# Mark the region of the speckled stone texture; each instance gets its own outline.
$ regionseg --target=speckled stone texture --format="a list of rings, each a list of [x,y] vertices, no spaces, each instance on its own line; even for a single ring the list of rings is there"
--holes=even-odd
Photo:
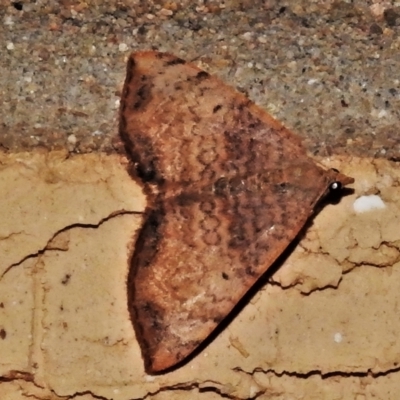
[[[400,235],[399,101],[400,97],[399,8],[395,1],[227,1],[223,2],[179,1],[16,1],[0,0],[0,149],[1,224],[0,331],[0,398],[10,400],[42,399],[49,400],[140,399],[162,400],[257,399],[398,400],[400,353],[399,330]],[[355,177],[354,194],[320,212],[279,270],[266,278],[256,295],[249,299],[229,325],[191,363],[169,374],[150,376],[143,370],[143,361],[126,306],[126,277],[134,236],[141,227],[146,198],[125,170],[127,162],[122,156],[101,154],[124,150],[117,138],[119,104],[129,53],[146,49],[167,51],[192,62],[246,94],[300,136],[311,154],[325,156],[319,161]],[[353,203],[363,196],[378,195],[386,208],[357,214]],[[63,149],[62,154],[42,150]]]
[[[400,157],[398,126],[400,105],[399,10],[389,1],[265,1],[192,2],[188,1],[142,2],[69,1],[11,2],[2,0],[0,34],[2,45],[0,68],[1,109],[0,146],[6,150],[29,149],[38,146],[49,148],[67,148],[72,152],[111,151],[119,148],[113,140],[117,132],[117,115],[127,56],[133,50],[152,48],[173,53],[187,60],[192,60],[211,73],[215,73],[228,83],[247,93],[251,98],[303,137],[308,149],[315,154],[345,153],[385,157],[396,160]]]

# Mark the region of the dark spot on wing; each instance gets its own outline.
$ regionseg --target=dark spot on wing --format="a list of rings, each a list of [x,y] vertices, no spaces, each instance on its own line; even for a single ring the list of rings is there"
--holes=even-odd
[[[132,270],[136,270],[138,268],[151,266],[154,259],[159,249],[159,243],[161,239],[161,228],[164,218],[164,213],[161,205],[157,208],[149,211],[145,222],[137,240],[135,248],[135,252],[132,259]]]
[[[136,95],[136,100],[133,104],[133,108],[136,110],[142,107],[151,100],[151,90],[150,85],[144,84],[137,90]]]
[[[215,113],[221,109],[222,107],[223,106],[219,104],[217,105],[213,108],[213,113]]]
[[[201,71],[197,73],[196,78],[196,79],[201,80],[208,78],[209,78],[210,74],[204,71]]]
[[[180,58],[175,58],[173,59],[165,62],[166,67],[167,66],[172,66],[180,64],[185,64],[186,62],[186,61]]]

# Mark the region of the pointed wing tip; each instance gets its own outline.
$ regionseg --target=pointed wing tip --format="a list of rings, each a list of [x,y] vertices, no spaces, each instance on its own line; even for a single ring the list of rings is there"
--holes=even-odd
[[[151,375],[156,375],[170,372],[190,361],[196,353],[196,349],[200,346],[198,342],[192,342],[180,343],[173,340],[161,340],[159,343],[150,347],[141,347],[145,368],[145,372]]]
[[[354,178],[352,177],[347,176],[339,172],[336,178],[342,185],[342,186],[346,186],[355,182]]]
[[[147,374],[154,375],[159,374],[167,372],[173,368],[182,360],[177,359],[176,355],[169,352],[164,349],[157,349],[153,354],[149,355],[144,355],[145,361],[145,370]]]
[[[330,168],[332,169],[327,170],[328,181],[332,182],[331,183],[331,184],[336,182],[340,184],[340,187],[344,187],[350,184],[354,183],[354,181],[355,181],[353,177],[350,177],[342,173],[335,168]]]

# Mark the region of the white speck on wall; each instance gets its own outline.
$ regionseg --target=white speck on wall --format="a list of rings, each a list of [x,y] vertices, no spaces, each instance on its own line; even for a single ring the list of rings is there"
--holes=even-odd
[[[252,398],[253,398],[259,393],[260,389],[258,386],[252,385],[251,384],[249,391],[249,397]]]
[[[267,37],[263,36],[259,36],[258,38],[257,36],[257,40],[259,43],[266,44],[268,41]]]
[[[14,24],[14,22],[12,17],[10,16],[5,16],[3,20],[4,25],[9,26],[15,25]]]
[[[124,52],[128,50],[128,47],[126,43],[120,43],[118,47],[120,52]]]
[[[386,110],[382,109],[378,112],[378,118],[383,118],[387,117],[388,113]]]
[[[334,341],[337,343],[341,343],[343,339],[343,338],[342,334],[338,332],[339,333],[335,333],[334,336]]]
[[[367,196],[362,196],[356,199],[353,204],[353,208],[356,213],[362,213],[378,209],[382,209],[386,208],[386,206],[382,199],[377,195],[369,195]]]
[[[247,41],[248,41],[252,40],[253,36],[253,32],[247,31],[249,32],[246,32],[242,34],[242,38]]]
[[[77,139],[75,135],[73,134],[72,134],[68,136],[67,141],[71,144],[75,144],[77,143]]]

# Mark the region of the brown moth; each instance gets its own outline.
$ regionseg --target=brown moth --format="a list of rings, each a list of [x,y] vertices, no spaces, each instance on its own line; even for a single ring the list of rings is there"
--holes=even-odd
[[[333,170],[326,170],[308,157],[298,137],[247,98],[216,78],[175,56],[151,51],[132,54],[129,59],[121,104],[120,133],[132,162],[135,177],[141,180],[148,198],[148,205],[132,256],[128,280],[128,305],[148,373],[156,373],[174,366],[192,353],[210,334],[293,240],[313,213],[317,202],[330,190],[352,183],[353,179]]]

